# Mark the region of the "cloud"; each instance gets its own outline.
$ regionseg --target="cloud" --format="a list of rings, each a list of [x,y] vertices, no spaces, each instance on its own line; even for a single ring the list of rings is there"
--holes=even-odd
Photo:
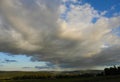
[[[4,61],[9,62],[18,62],[15,60],[9,60],[7,59]]]
[[[104,50],[94,57],[95,62],[96,61],[100,61],[98,62],[93,63],[96,65],[115,65],[119,63],[120,61],[118,58],[120,57],[119,53],[120,55],[119,47],[120,49],[120,46],[113,46],[105,49]]]
[[[112,46],[119,45],[119,37],[117,37],[111,33],[112,29],[116,28],[120,26],[120,16],[116,16],[108,18],[104,16],[103,15],[108,11],[104,12],[100,12],[100,13],[96,10],[89,4],[87,3],[83,4],[75,5],[72,3],[69,4],[70,8],[69,12],[67,6],[66,6],[59,1],[57,0],[25,0],[27,1],[21,0],[1,0],[0,9],[0,21],[1,19],[0,28],[0,51],[10,53],[14,55],[15,54],[25,54],[29,56],[33,56],[35,60],[45,61],[51,63],[57,67],[82,68],[89,68],[94,66],[103,65],[105,64],[103,63],[110,63],[109,58],[114,58],[111,62],[115,62],[120,59],[118,58],[119,48],[116,48]],[[118,53],[114,53],[108,56],[107,51],[109,54],[109,48],[104,48],[103,48],[101,47],[107,43],[110,48],[114,49]],[[60,18],[60,15],[64,13],[66,15],[66,19]],[[51,66],[41,67],[37,66],[34,68],[46,68],[52,66],[50,65]],[[98,18],[97,19],[95,23],[92,22],[94,18]],[[74,0],[74,3],[77,3],[76,0]],[[63,2],[67,4],[68,1]],[[97,60],[102,59],[101,62]]]
[[[57,69],[55,68],[58,67],[53,64],[49,62],[48,63],[47,61],[45,66],[35,66],[36,69]]]
[[[17,60],[9,59],[1,59],[0,62],[1,64],[6,63],[12,63],[19,62]]]
[[[35,69],[50,69],[48,67],[40,66],[35,66]]]
[[[3,67],[5,65],[0,65],[0,67]]]
[[[2,63],[9,63],[18,62],[16,60],[5,59]]]
[[[30,69],[34,67],[32,67],[21,67],[24,69]]]

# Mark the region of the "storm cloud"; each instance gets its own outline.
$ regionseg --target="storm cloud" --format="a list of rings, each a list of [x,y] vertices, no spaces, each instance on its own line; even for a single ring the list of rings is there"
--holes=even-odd
[[[100,13],[96,10],[89,4],[88,3],[79,5],[74,5],[74,0],[70,5],[70,11],[67,11],[67,6],[66,8],[65,4],[67,1],[49,0],[1,0],[0,3],[0,50],[1,52],[5,52],[13,54],[25,54],[29,56],[33,56],[33,59],[43,61],[50,62],[61,68],[67,67],[72,68],[88,68],[96,66],[100,66],[120,62],[119,60],[120,48],[119,41],[120,43],[120,37],[112,33],[112,29],[119,27],[120,27],[120,16],[114,16],[109,18],[104,16],[105,14],[104,12],[100,12]],[[66,18],[61,18],[61,15],[66,15]],[[94,18],[97,18],[96,22],[92,22]]]

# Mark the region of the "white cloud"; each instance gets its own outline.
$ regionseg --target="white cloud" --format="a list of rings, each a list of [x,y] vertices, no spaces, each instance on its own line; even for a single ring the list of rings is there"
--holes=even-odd
[[[80,5],[75,5],[71,3],[70,5],[71,9],[66,14],[66,22],[65,20],[60,18],[60,14],[65,12],[67,8],[64,4],[59,4],[61,3],[56,0],[42,0],[32,1],[35,2],[31,7],[27,7],[27,4],[22,4],[24,3],[20,1],[22,0],[17,0],[16,3],[12,0],[2,0],[1,3],[1,11],[2,21],[0,27],[0,51],[7,52],[15,54],[19,54],[22,53],[27,55],[31,55],[39,60],[49,61],[60,66],[66,65],[70,67],[74,66],[75,67],[89,67],[99,65],[103,65],[101,64],[105,62],[104,61],[109,63],[109,61],[105,61],[105,59],[104,58],[102,63],[101,63],[95,59],[97,59],[102,58],[100,54],[101,53],[103,57],[104,55],[102,52],[107,48],[100,48],[106,43],[108,43],[110,47],[119,44],[119,38],[112,34],[111,31],[112,29],[117,27],[120,26],[119,21],[120,23],[120,17],[118,16],[109,18],[102,16],[108,11],[101,12],[101,14],[99,14],[97,10],[96,10],[89,4],[88,3]],[[91,21],[95,18],[97,18],[96,22],[94,23]],[[111,55],[110,59],[113,56]],[[114,59],[117,60],[117,58]]]

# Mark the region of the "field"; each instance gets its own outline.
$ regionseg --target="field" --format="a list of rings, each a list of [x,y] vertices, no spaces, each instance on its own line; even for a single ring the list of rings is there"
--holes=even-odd
[[[4,73],[0,73],[0,82],[120,82],[120,76],[119,75],[113,76],[96,76],[92,77],[94,76],[90,77],[75,77],[71,78],[73,77],[69,78],[64,77],[66,78],[47,78],[33,79],[32,78],[28,79],[19,79],[21,78],[17,79],[11,79],[14,77],[18,77],[19,76],[20,77],[26,75],[36,75],[40,76],[41,75],[46,76],[44,75],[50,76],[48,75],[52,73],[43,73],[45,72],[41,73],[34,73],[30,72],[32,73],[19,72],[15,73],[17,72],[12,72],[8,73],[6,72]],[[53,73],[52,75],[54,75]]]
[[[37,79],[23,80],[1,80],[0,82],[120,82],[120,77],[116,77],[112,76],[114,77],[96,77],[92,78],[94,77],[90,78],[75,78],[71,79],[73,78],[65,79],[66,78],[62,79]]]

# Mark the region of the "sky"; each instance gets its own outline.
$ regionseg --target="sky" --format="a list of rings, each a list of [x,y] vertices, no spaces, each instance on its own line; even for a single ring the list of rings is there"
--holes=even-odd
[[[47,71],[54,70],[59,71],[70,70],[103,69],[106,67],[116,65],[120,66],[120,0],[0,0],[0,70],[5,71]]]

